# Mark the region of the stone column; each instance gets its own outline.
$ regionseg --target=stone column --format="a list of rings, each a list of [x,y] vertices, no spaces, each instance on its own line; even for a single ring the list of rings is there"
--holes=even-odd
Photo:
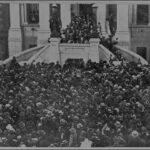
[[[71,21],[71,7],[70,2],[68,5],[68,2],[65,2],[61,4],[61,15],[62,29],[65,29],[67,25],[69,25]]]
[[[129,24],[128,22],[129,26],[130,28],[133,24],[134,16],[133,8],[133,4],[129,4]]]
[[[133,24],[136,25],[137,25],[137,4],[134,4],[133,7],[133,18],[134,16],[133,20]]]
[[[15,55],[13,54],[17,54],[17,53],[22,51],[22,37],[20,25],[20,12],[19,3],[16,2],[15,4],[15,2],[13,3],[14,2],[10,3],[10,26],[8,39],[9,55],[10,56]]]
[[[100,22],[101,23],[102,33],[105,34],[106,30],[105,32],[105,28],[106,14],[106,4],[102,4],[100,3],[96,5],[98,6],[97,9],[97,23]]]
[[[50,10],[49,6],[50,8],[49,4],[45,3],[39,3],[39,23],[38,38],[38,45],[42,45],[47,43],[48,41],[49,36],[50,38],[50,34],[49,21],[50,15],[50,11],[48,10]]]
[[[117,26],[116,37],[118,37],[119,45],[124,47],[125,48],[129,49],[130,47],[130,37],[129,22],[129,11],[128,13],[129,9],[128,11],[129,7],[128,4],[118,4],[117,7]]]
[[[93,61],[98,63],[99,61],[99,46],[98,48],[99,44],[99,39],[95,38],[91,38],[90,41],[90,46],[89,55],[89,59],[91,59]]]
[[[51,38],[50,41],[51,45],[50,43],[50,48],[47,55],[47,60],[49,60],[49,62],[53,62],[56,63],[57,61],[60,62],[60,52],[59,48],[60,40],[59,38]]]
[[[150,26],[150,4],[148,5],[149,15],[148,13],[149,19],[148,17],[149,21],[148,25]]]
[[[79,16],[80,12],[80,7],[78,3],[76,4],[75,5],[75,11],[76,11],[75,15],[78,16]]]
[[[23,25],[27,24],[27,15],[26,4],[24,3],[19,4],[21,5],[21,25]]]

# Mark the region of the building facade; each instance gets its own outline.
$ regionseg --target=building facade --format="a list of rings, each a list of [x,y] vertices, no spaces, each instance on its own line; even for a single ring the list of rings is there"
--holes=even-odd
[[[150,41],[149,43],[150,35],[150,3],[147,1],[111,1],[112,0],[106,1],[90,1],[86,0],[64,1],[39,0],[33,1],[23,1],[0,1],[0,58],[1,60],[32,47],[47,43],[50,36],[49,20],[52,16],[54,11],[57,11],[57,15],[61,20],[62,24],[62,28],[66,28],[66,27],[70,22],[73,16],[92,15],[95,19],[96,23],[101,22],[102,31],[105,36],[106,33],[106,19],[111,16],[112,16],[115,23],[116,31],[116,36],[119,40],[119,45],[129,49],[139,54],[143,57],[150,62]]]

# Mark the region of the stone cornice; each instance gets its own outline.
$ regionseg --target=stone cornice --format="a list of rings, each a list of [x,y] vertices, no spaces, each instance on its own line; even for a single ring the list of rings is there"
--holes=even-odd
[[[67,2],[68,4],[68,2],[73,4],[74,3],[85,3],[83,4],[88,3],[105,3],[103,4],[107,3],[105,4],[111,3],[111,4],[115,3],[130,4],[135,4],[133,3],[142,4],[150,4],[150,0],[91,0],[93,1],[89,0],[0,0],[0,3],[62,3]]]

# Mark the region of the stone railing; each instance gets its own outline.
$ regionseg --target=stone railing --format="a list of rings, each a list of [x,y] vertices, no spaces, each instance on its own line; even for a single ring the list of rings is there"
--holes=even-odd
[[[85,63],[90,59],[94,62],[99,62],[100,60],[104,60],[108,62],[109,62],[110,58],[115,58],[115,55],[102,45],[99,44],[99,39],[90,39],[90,40],[89,44],[77,44],[71,43],[73,44],[64,43],[60,43],[60,39],[56,38],[52,38],[50,42],[51,43],[46,44],[46,45],[33,48],[30,49],[17,54],[15,56],[18,62],[21,64],[25,62],[28,63],[30,63],[35,62],[33,63],[42,62],[47,62],[45,63],[55,62],[56,64],[57,60],[62,65],[64,64],[66,60],[71,58],[74,59],[83,59]],[[122,48],[118,46],[115,47],[120,50],[124,57],[127,57],[128,59],[138,61],[139,57],[142,63],[146,63],[146,62],[143,58],[138,55],[133,53],[133,52],[125,50]],[[3,64],[8,64],[13,57],[13,56],[3,62]]]
[[[35,63],[38,62],[44,62],[45,60],[45,55],[46,55],[45,51],[49,50],[50,44],[45,45],[42,49],[41,47],[41,50],[39,51],[29,59],[27,63],[29,64],[33,62]]]
[[[64,43],[59,45],[60,57],[60,63],[63,65],[68,58],[72,58],[79,59],[81,58],[85,61],[83,62],[87,62],[89,58],[90,44],[70,44]]]
[[[126,60],[131,61],[138,63],[140,61],[144,66],[144,64],[148,64],[148,62],[142,57],[134,52],[131,51],[124,48],[120,46],[118,46],[116,45],[115,47],[122,55]]]
[[[99,57],[101,60],[105,60],[105,61],[109,62],[110,58],[115,58],[115,55],[107,49],[107,48],[100,44],[99,47]]]
[[[92,61],[99,62],[99,60],[104,60],[108,62],[109,62],[110,58],[115,58],[115,55],[102,45],[99,45],[99,40],[97,39],[91,39],[89,44],[60,44],[60,51],[61,59],[61,63],[64,64],[65,57],[68,58],[82,58],[86,63],[90,58]]]
[[[2,62],[1,64],[9,64],[9,63],[12,59],[14,56],[15,56],[17,61],[20,62],[24,62],[28,61],[31,57],[40,51],[44,46],[39,46],[37,47],[31,48],[27,50],[23,51],[13,56],[10,57]]]

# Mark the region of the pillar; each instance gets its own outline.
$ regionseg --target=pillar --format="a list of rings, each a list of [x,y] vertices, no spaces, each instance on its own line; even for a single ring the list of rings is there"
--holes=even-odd
[[[105,28],[106,14],[106,4],[102,4],[100,3],[96,5],[98,6],[97,9],[97,23],[100,22],[101,23],[102,33],[105,34],[106,30],[105,32]]]
[[[75,16],[79,16],[80,12],[80,7],[78,3],[74,4],[75,8],[74,7],[75,11]]]
[[[134,19],[134,15],[133,8],[134,5],[133,4],[129,4],[129,24],[128,22],[129,26],[130,27],[131,27],[133,23]]]
[[[136,25],[137,25],[137,4],[134,4],[133,7],[133,18],[134,16],[133,20],[133,24]]]
[[[17,54],[17,53],[22,51],[22,37],[20,25],[20,12],[19,3],[12,3],[14,2],[10,3],[10,26],[8,39],[9,55],[10,56],[15,55],[13,54]]]
[[[62,29],[65,29],[67,25],[69,25],[71,21],[71,5],[66,2],[65,2],[61,4],[61,15]]]
[[[116,37],[118,38],[119,44],[119,45],[124,47],[125,48],[130,49],[130,37],[129,22],[129,12],[128,14],[129,9],[128,4],[118,4],[117,7],[117,26]]]
[[[90,59],[94,62],[100,63],[99,62],[99,46],[98,48],[99,44],[99,39],[95,38],[91,38],[90,41],[90,45],[89,58]]]
[[[45,3],[39,3],[39,23],[38,38],[38,45],[42,45],[47,43],[48,41],[48,39],[50,36],[49,19],[50,12],[49,9],[49,4]]]
[[[27,15],[26,4],[24,3],[19,4],[21,5],[21,25],[27,24]]]
[[[148,24],[150,27],[150,5],[148,5],[149,12],[148,16],[149,16],[148,20],[149,18],[149,22]]]
[[[61,63],[60,58],[60,52],[59,48],[60,40],[59,38],[51,38],[50,41],[51,45],[50,43],[50,48],[47,54],[47,60],[46,58],[47,61],[56,63],[58,61],[60,63]]]

